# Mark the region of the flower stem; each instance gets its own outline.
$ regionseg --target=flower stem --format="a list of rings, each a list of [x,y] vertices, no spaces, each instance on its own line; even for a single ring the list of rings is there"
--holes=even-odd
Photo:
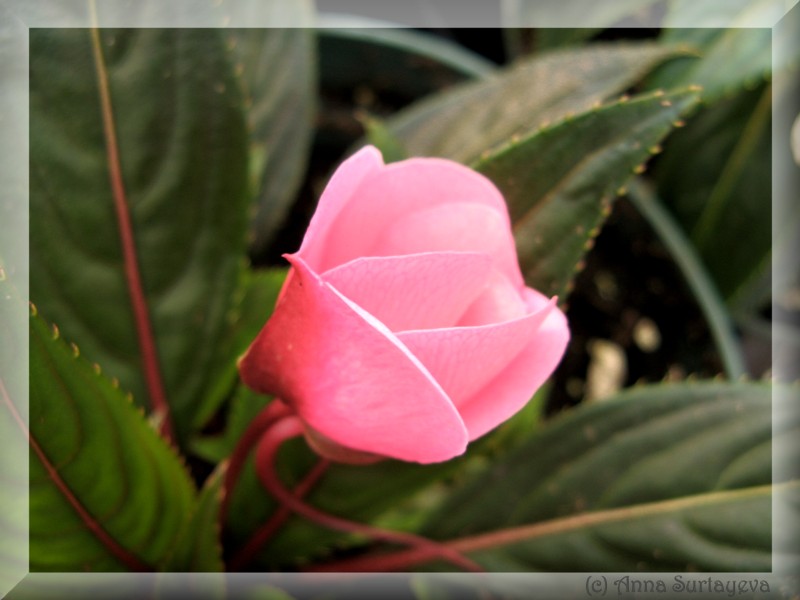
[[[233,491],[246,461],[251,451],[255,446],[263,433],[278,420],[290,413],[289,408],[280,399],[276,398],[271,402],[255,417],[239,440],[230,457],[223,483],[223,495],[220,508],[219,517],[220,526],[224,528]]]
[[[292,414],[276,421],[265,431],[260,440],[256,452],[256,471],[263,486],[285,507],[301,516],[328,528],[350,533],[360,534],[370,538],[387,542],[407,545],[423,551],[432,560],[439,559],[448,561],[468,571],[484,571],[481,567],[455,550],[432,540],[406,532],[395,532],[354,522],[321,512],[307,504],[284,487],[275,470],[275,460],[278,448],[284,442],[303,433],[302,423]],[[380,557],[374,557],[372,565],[381,570]]]
[[[259,528],[254,535],[250,537],[246,543],[230,562],[229,570],[234,572],[242,570],[258,552],[280,528],[291,515],[292,511],[286,505],[281,505],[266,523]],[[321,458],[293,491],[294,497],[300,499],[307,494],[329,467],[330,461]]]

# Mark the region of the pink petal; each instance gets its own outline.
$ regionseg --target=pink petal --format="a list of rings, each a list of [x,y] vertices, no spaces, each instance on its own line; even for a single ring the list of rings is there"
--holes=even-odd
[[[405,216],[388,226],[384,232],[366,252],[367,255],[389,256],[434,251],[467,251],[487,253],[493,257],[495,267],[520,287],[524,284],[519,267],[514,240],[505,215],[488,206],[474,203],[449,203],[417,211]]]
[[[530,342],[553,308],[554,303],[516,320],[488,325],[402,332],[397,336],[420,360],[447,393],[461,413],[461,406],[505,369]]]
[[[486,286],[491,269],[491,259],[486,253],[432,252],[398,257],[370,257],[357,259],[322,274],[322,279],[333,286],[345,297],[372,315],[391,331],[453,326]]]
[[[354,192],[350,201],[333,222],[329,220],[330,230],[325,243],[325,254],[320,271],[324,271],[369,253],[393,223],[415,212],[436,206],[455,203],[466,203],[482,205],[496,212],[510,231],[510,224],[505,203],[499,191],[487,178],[468,168],[451,161],[434,158],[413,158],[386,166],[367,175]],[[483,247],[469,249],[483,252]],[[461,248],[446,248],[453,251]]]
[[[519,288],[510,282],[508,278],[498,271],[494,270],[487,286],[465,312],[457,323],[460,326],[471,326],[497,323],[519,318],[532,311],[527,309]]]
[[[425,463],[443,461],[463,453],[467,442],[467,433],[461,418],[449,399],[423,366],[388,329],[363,310],[349,302],[316,274],[298,256],[287,256],[294,268],[294,275],[273,315],[240,362],[240,373],[244,382],[255,390],[275,394],[292,406],[302,420],[323,435],[346,447],[403,460]]]
[[[319,266],[325,254],[325,246],[329,228],[350,201],[364,179],[380,171],[384,165],[381,153],[374,146],[366,146],[344,161],[332,175],[324,190],[305,234],[299,253],[310,266],[320,272]]]
[[[545,383],[561,360],[570,336],[566,318],[560,310],[554,308],[520,354],[488,384],[471,398],[459,406],[459,410],[468,428],[470,440],[474,440],[501,424],[523,408],[538,389]],[[540,299],[529,299],[529,305],[540,305]],[[532,290],[529,290],[529,296],[533,296]]]

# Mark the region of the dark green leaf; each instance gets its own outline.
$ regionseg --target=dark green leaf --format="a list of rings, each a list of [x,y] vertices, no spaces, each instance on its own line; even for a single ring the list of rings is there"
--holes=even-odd
[[[656,93],[596,108],[541,130],[524,139],[513,142],[476,162],[474,168],[491,178],[503,193],[509,206],[521,265],[528,284],[547,294],[564,298],[581,260],[610,210],[611,203],[617,192],[652,154],[659,143],[673,129],[673,124],[697,102],[697,92],[690,90],[668,94]]]
[[[485,455],[495,453],[529,435],[537,425],[546,393],[540,391],[523,410],[496,431],[471,445],[466,456],[446,463],[424,466],[388,460],[371,466],[332,465],[309,496],[309,503],[332,514],[360,522],[370,522],[389,529],[414,530],[441,498],[446,489],[440,484],[443,477],[463,475],[483,467],[486,462]],[[332,549],[358,543],[352,536],[320,528],[303,520],[294,518],[254,558],[252,565],[271,570],[283,567],[297,559],[320,558]],[[270,516],[276,507],[257,479],[251,459],[245,468],[232,497],[228,523],[231,547],[239,548]],[[225,435],[219,438],[202,440],[197,450],[215,461],[230,454],[244,429],[265,405],[268,399],[241,387],[234,399]],[[291,488],[312,468],[318,458],[303,441],[297,440],[289,444],[279,463],[283,479]]]
[[[246,270],[243,275],[243,279],[235,295],[234,303],[235,307],[228,315],[226,326],[220,346],[224,351],[218,367],[220,373],[206,393],[216,407],[232,395],[238,381],[237,360],[255,338],[270,316],[274,307],[288,270],[284,268],[275,268],[256,271]]]
[[[417,103],[401,112],[388,123],[390,129],[405,146],[410,154],[441,156],[467,163],[474,161],[483,153],[503,144],[514,135],[524,135],[550,123],[589,109],[594,105],[628,88],[656,66],[680,54],[675,48],[649,44],[605,45],[597,44],[588,49],[556,51],[519,62],[494,76],[457,86],[448,91]]]
[[[251,226],[250,244],[255,253],[263,250],[283,223],[305,173],[311,143],[316,105],[316,65],[313,30],[306,27],[295,28],[245,29],[228,30],[224,34],[236,60],[236,70],[245,93],[250,143],[250,171],[252,194],[257,204]],[[296,19],[311,25],[311,7],[304,2],[287,4],[295,9]]]
[[[523,524],[590,511],[740,487],[740,477],[731,477],[738,463],[761,446],[769,449],[771,433],[771,386],[764,384],[707,383],[646,386],[621,393],[617,398],[583,406],[541,427],[534,438],[491,466],[491,471],[453,495],[438,516],[447,515],[447,519],[432,519],[428,529],[439,537],[455,537],[503,526]],[[747,475],[747,485],[765,485],[771,482],[769,452],[757,464],[757,476]],[[798,423],[786,422],[780,428],[786,431],[798,427]],[[501,500],[504,511],[490,509]]]
[[[677,61],[658,70],[648,84],[657,87],[668,87],[698,84],[704,87],[704,100],[712,102],[747,89],[753,89],[772,77],[774,71],[784,70],[798,59],[796,44],[791,53],[773,53],[773,33],[770,27],[785,15],[786,7],[770,0],[727,0],[715,2],[695,2],[691,0],[674,0],[670,4],[661,38],[665,44],[684,43],[696,48],[701,57],[685,61]],[[785,19],[787,27],[793,29],[789,35],[796,39],[798,32],[798,19]]]
[[[749,489],[703,494],[675,500],[640,505],[627,509],[610,510],[562,520],[551,521],[514,531],[516,539],[495,547],[470,553],[471,557],[492,571],[653,571],[700,571],[767,572],[772,570],[771,513],[773,497],[773,486],[766,485]]]
[[[325,512],[354,521],[396,526],[401,519],[395,512],[416,501],[424,503],[419,493],[465,465],[466,457],[445,463],[424,466],[396,461],[386,461],[367,466],[331,465],[307,498],[308,503]],[[321,527],[297,517],[291,517],[268,544],[252,558],[249,568],[275,570],[304,560],[323,557],[336,548],[350,546],[357,542],[353,536]],[[232,498],[228,525],[230,546],[235,553],[269,518],[275,508],[275,503],[264,490],[257,478],[251,460],[244,470]],[[279,458],[279,472],[286,486],[292,488],[309,472],[318,459],[302,440],[294,440],[286,444]],[[391,519],[391,524],[383,522],[382,518]]]
[[[771,79],[774,73],[794,69],[800,50],[795,43],[778,51],[774,44],[777,39],[772,28],[780,20],[781,36],[797,40],[800,24],[797,18],[784,18],[788,6],[769,0],[720,0],[716,2],[694,2],[690,0],[672,0],[660,38],[666,43],[686,43],[696,48],[701,56],[682,66],[679,62],[664,67],[656,72],[651,84],[658,86],[686,85],[693,82],[705,88],[704,99],[711,102],[741,91],[759,86],[766,80]]]
[[[583,406],[539,429],[538,434],[452,494],[439,510],[430,517],[423,532],[439,539],[458,538],[499,529],[541,525],[517,550],[499,543],[477,556],[489,568],[564,570],[636,570],[639,562],[654,570],[683,570],[691,563],[701,569],[746,570],[770,566],[769,487],[771,480],[772,409],[770,385],[761,384],[704,383],[642,387],[623,393],[618,398]],[[800,424],[796,416],[780,421],[775,436],[796,436]],[[753,511],[747,519],[736,511],[752,505]]]
[[[223,365],[219,345],[244,252],[246,176],[246,136],[239,89],[221,39],[215,30],[102,30],[101,45],[109,80],[111,107],[119,145],[119,157],[139,267],[166,394],[180,441],[206,420],[216,407],[204,394]],[[89,30],[35,30],[31,32],[30,101],[31,135],[31,296],[46,316],[60,324],[66,336],[77,341],[88,358],[102,364],[143,407],[148,403],[130,295],[123,268],[120,229],[115,213],[91,37]]]
[[[255,393],[243,385],[239,385],[231,401],[224,432],[214,436],[199,437],[193,440],[191,446],[192,452],[211,463],[217,463],[230,456],[240,438],[250,423],[267,404],[269,397]]]
[[[32,571],[114,571],[135,568],[138,563],[156,569],[164,567],[180,539],[195,505],[195,490],[179,458],[146,422],[141,413],[122,392],[80,356],[76,346],[69,347],[62,339],[53,339],[57,329],[49,330],[41,318],[32,316],[30,350],[30,562]]]
[[[707,107],[693,118],[687,127],[670,138],[654,172],[658,182],[659,194],[691,236],[723,296],[729,300],[751,279],[757,277],[766,266],[772,244],[771,181],[772,174],[771,143],[770,88],[766,86]]]
[[[208,477],[200,493],[195,506],[174,553],[163,569],[170,572],[221,572],[225,570],[222,558],[222,548],[219,536],[219,514],[222,497],[223,470],[218,470]]]

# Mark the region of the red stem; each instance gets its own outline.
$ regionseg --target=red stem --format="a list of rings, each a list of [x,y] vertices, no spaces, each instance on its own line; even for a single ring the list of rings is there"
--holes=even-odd
[[[281,527],[291,515],[292,511],[286,505],[281,505],[266,523],[259,528],[230,562],[230,571],[239,571],[250,562],[257,553]],[[313,487],[330,465],[330,461],[321,458],[292,492],[295,498],[302,499]]]
[[[284,487],[275,470],[275,456],[280,445],[285,441],[303,433],[302,423],[294,416],[290,415],[275,422],[262,436],[256,451],[256,468],[259,478],[266,489],[287,508],[308,519],[329,528],[350,533],[360,534],[375,539],[412,546],[427,553],[429,559],[440,559],[449,561],[464,569],[471,571],[484,571],[481,567],[455,550],[429,539],[409,533],[390,531],[350,521],[321,512],[303,502]],[[377,563],[381,557],[375,557],[372,563]],[[384,570],[377,564],[379,570]]]
[[[91,29],[94,59],[97,71],[110,180],[117,219],[124,264],[124,270],[138,338],[143,371],[152,411],[160,421],[162,435],[170,440],[174,439],[170,413],[162,379],[157,351],[140,274],[132,226],[122,174],[107,74],[101,47],[99,31],[96,26]]]
[[[223,527],[226,521],[230,502],[234,488],[249,455],[263,433],[275,422],[290,413],[289,409],[281,400],[276,398],[265,407],[251,422],[239,440],[230,457],[223,483],[223,495],[220,508],[219,522]]]
[[[26,424],[19,414],[9,396],[1,378],[0,380],[0,393],[13,418],[26,436],[31,447],[55,486],[74,510],[84,524],[108,550],[112,554],[131,570],[138,572],[149,572],[154,571],[151,567],[117,543],[103,527],[88,511],[82,504],[59,474],[57,470],[32,435]]]

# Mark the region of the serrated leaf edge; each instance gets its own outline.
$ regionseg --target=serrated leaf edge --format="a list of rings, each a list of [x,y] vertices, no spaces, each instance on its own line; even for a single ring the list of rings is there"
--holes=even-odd
[[[173,442],[164,438],[147,418],[142,407],[135,405],[132,393],[128,391],[123,392],[120,388],[119,381],[115,378],[110,378],[103,373],[101,367],[96,363],[91,363],[82,356],[77,345],[62,338],[56,324],[50,322],[43,317],[34,303],[30,301],[30,320],[38,320],[53,332],[51,342],[55,344],[62,344],[65,350],[70,353],[74,360],[84,364],[87,372],[93,375],[113,389],[117,390],[121,399],[133,408],[145,426],[143,430],[148,432],[155,439],[157,444],[162,444],[168,455],[175,459],[180,471],[185,478],[193,495],[192,501],[196,511],[198,502],[198,490],[193,480],[185,457]],[[174,547],[185,533],[184,531],[191,521],[185,515],[180,534],[176,535],[171,548],[165,555],[166,558],[174,553]],[[78,349],[77,353],[73,348]],[[164,557],[161,562],[165,562]]]

